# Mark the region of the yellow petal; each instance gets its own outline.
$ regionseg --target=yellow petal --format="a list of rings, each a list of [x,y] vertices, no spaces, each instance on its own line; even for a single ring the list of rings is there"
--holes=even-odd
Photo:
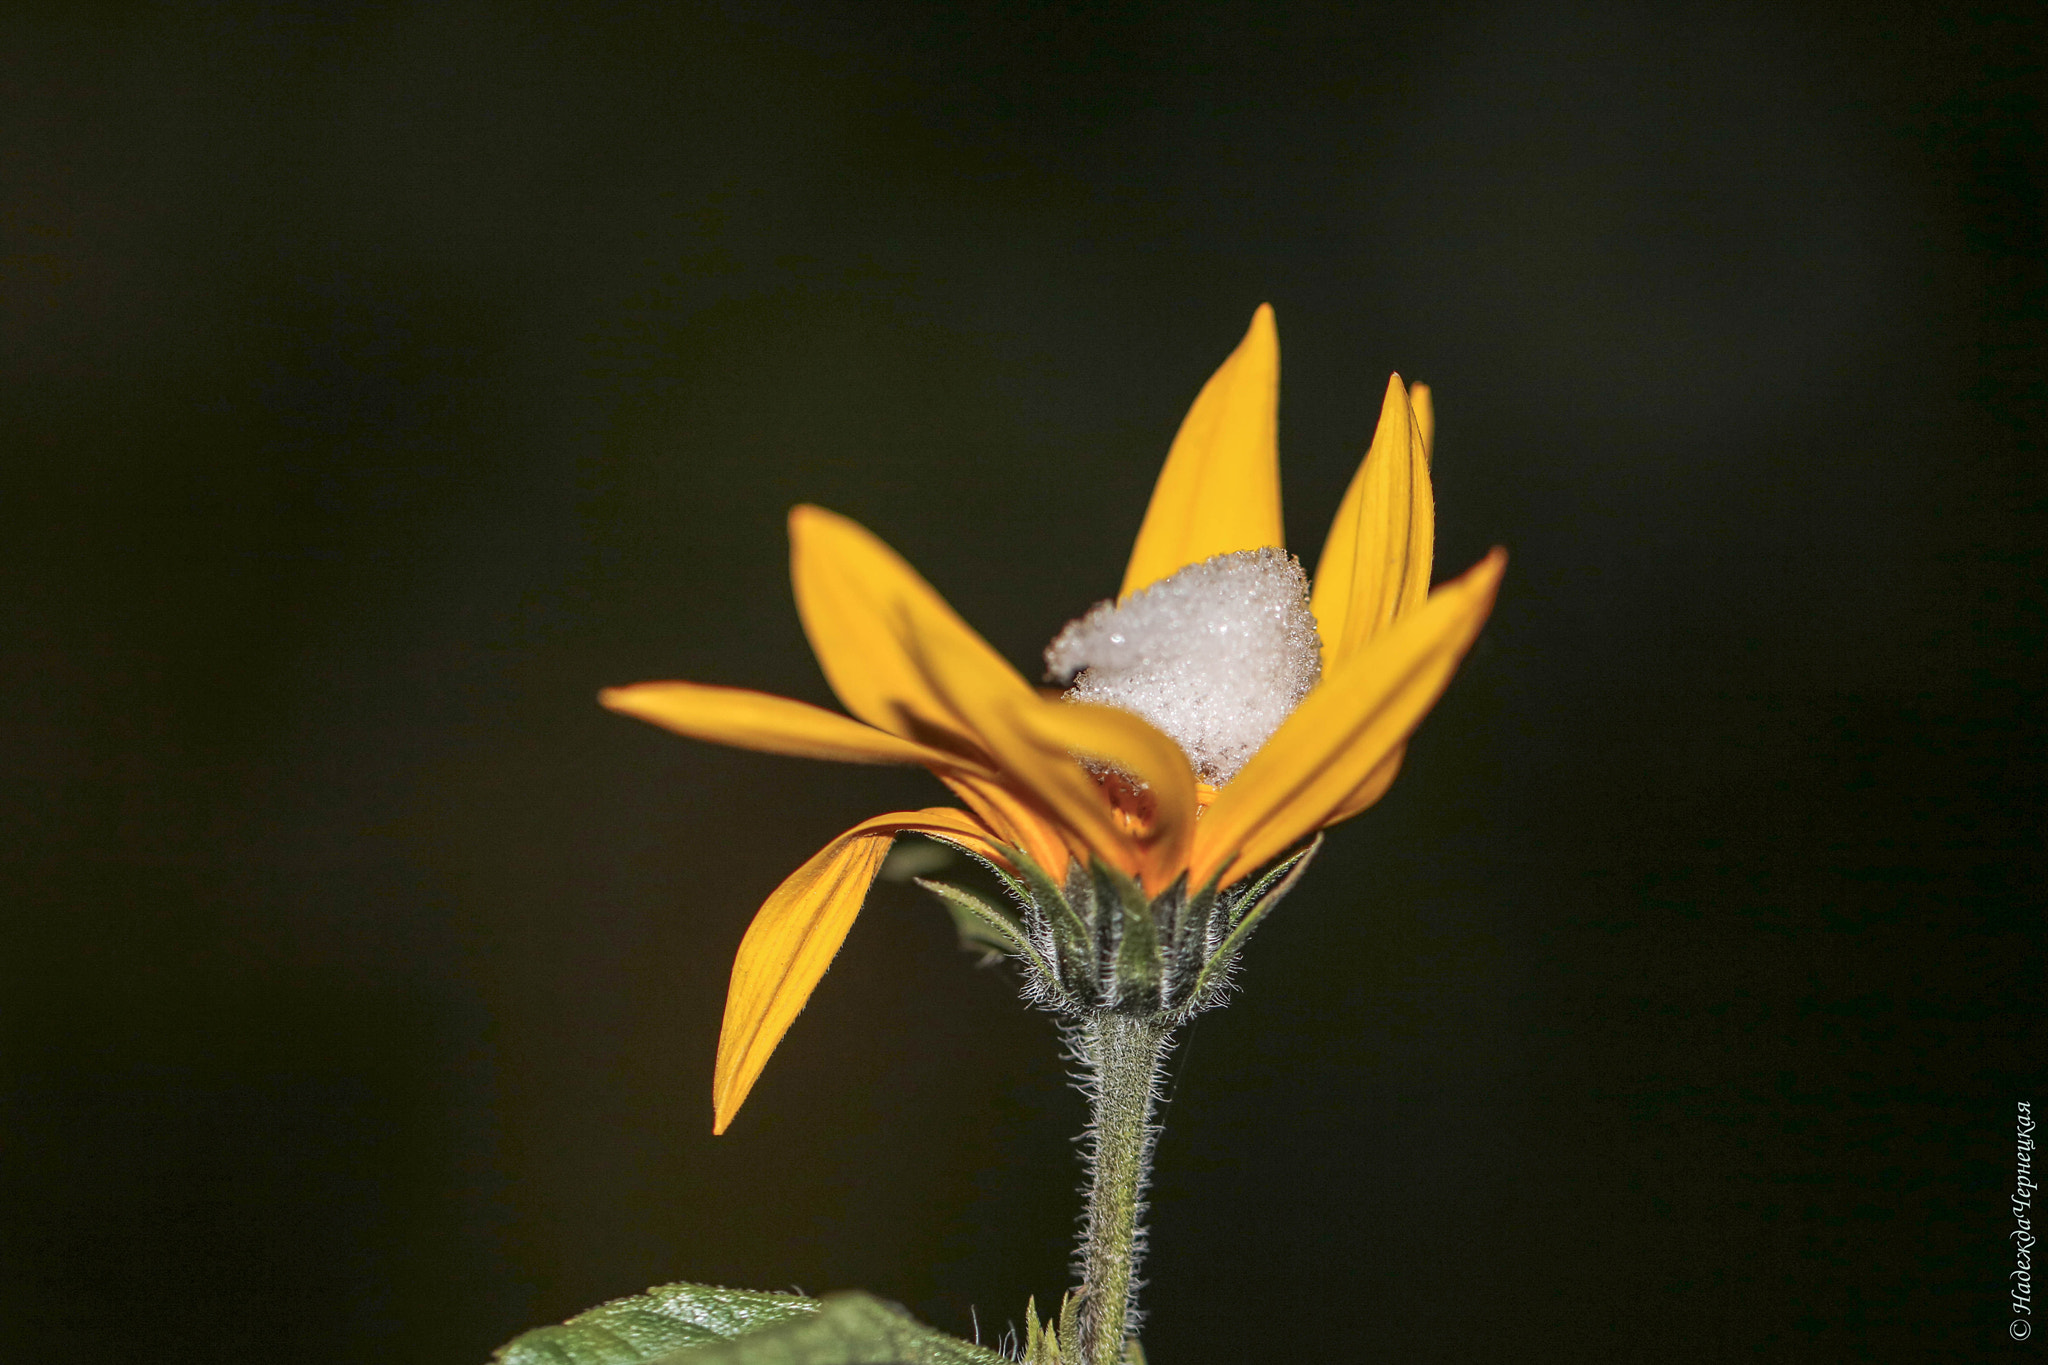
[[[1045,760],[1034,785],[1102,861],[1139,877],[1149,895],[1165,890],[1184,868],[1196,819],[1196,782],[1185,753],[1173,740],[1136,715],[1109,707],[1040,700],[1016,713],[1020,735]],[[1136,779],[1150,808],[1142,824],[1122,819],[1105,797],[1100,780],[1072,760],[1077,755],[1106,764]],[[1006,748],[1005,763],[1014,757]]]
[[[1405,755],[1405,744],[1399,746],[1371,772],[1360,786],[1325,823],[1325,827],[1337,824],[1362,812],[1382,798],[1398,774]]]
[[[1420,609],[1326,676],[1207,809],[1196,830],[1190,884],[1199,887],[1214,873],[1227,886],[1348,811],[1361,793],[1369,793],[1385,762],[1409,736],[1440,695],[1489,614],[1505,564],[1505,552],[1497,548],[1463,576],[1444,585]]]
[[[652,682],[602,690],[599,702],[614,711],[639,718],[689,737],[759,751],[840,762],[957,767],[958,758],[807,703],[749,690],[680,682]]]
[[[983,778],[963,772],[939,772],[940,778],[989,829],[1004,842],[1030,856],[1041,867],[1057,878],[1071,856],[1086,856],[1086,846],[1072,837],[1035,802],[1011,789],[1000,780]]]
[[[1423,602],[1428,592],[1433,552],[1433,508],[1426,440],[1398,374],[1389,379],[1375,436],[1339,507],[1315,574],[1311,604],[1324,643],[1326,669],[1340,668],[1365,642]]]
[[[1429,385],[1420,382],[1410,385],[1409,398],[1417,428],[1423,444],[1425,459],[1433,462],[1433,439],[1434,431],[1433,394]]]
[[[977,709],[1036,695],[1022,677],[951,609],[933,588],[881,540],[851,520],[814,506],[797,506],[790,514],[792,580],[799,613],[815,654],[832,688],[852,714],[885,731],[977,761],[986,757],[961,706]]]
[[[1194,782],[1179,748],[1140,719],[1117,711],[1108,716],[1059,714],[1075,708],[1033,696],[974,715],[975,733],[1002,774],[1001,787],[1060,832],[1069,851],[1079,857],[1091,854],[1111,866],[1147,880],[1156,841],[1150,829],[1140,831],[1121,818],[1101,780],[1078,761],[1076,755],[1100,756],[1130,772],[1151,774],[1170,793],[1174,775],[1148,737],[1153,736],[1170,748],[1187,804],[1191,809]],[[1159,804],[1169,809],[1167,829],[1172,830],[1180,806],[1169,793]],[[1065,869],[1064,857],[1042,866],[1057,879]],[[949,784],[966,794],[975,784],[958,780]]]
[[[1120,593],[1124,597],[1193,564],[1222,553],[1284,545],[1277,450],[1279,354],[1272,309],[1262,303],[1241,343],[1198,394],[1171,446],[1137,538]]]
[[[742,941],[734,965],[718,1047],[714,1078],[714,1133],[724,1132],[775,1049],[844,941],[894,837],[905,829],[923,832],[992,857],[1000,852],[980,823],[958,809],[936,808],[877,816],[840,835],[783,882],[760,908]]]
[[[800,615],[828,679],[850,711],[882,729],[956,756],[955,764],[999,775],[1002,786],[1103,861],[1136,875],[1143,860],[1098,781],[1069,754],[1045,742],[1018,719],[1048,704],[892,550],[855,522],[814,507],[798,507],[791,514],[792,567]],[[1046,869],[1057,877],[1064,863]]]

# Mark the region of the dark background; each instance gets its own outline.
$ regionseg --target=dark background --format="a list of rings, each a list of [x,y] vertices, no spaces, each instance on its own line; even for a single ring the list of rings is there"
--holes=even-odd
[[[1046,1021],[960,955],[937,909],[883,886],[730,1135],[708,1136],[710,1062],[730,955],[761,896],[841,827],[939,794],[921,773],[808,764],[693,745],[598,710],[598,686],[679,675],[829,701],[788,601],[782,516],[799,499],[850,513],[894,543],[1021,667],[1067,619],[1113,589],[1174,424],[1264,299],[1280,318],[1288,528],[1310,562],[1394,368],[1437,387],[1440,574],[1503,542],[1514,556],[1495,618],[1383,804],[1342,831],[1252,954],[1239,1004],[1199,1022],[1181,1055],[1160,1158],[1148,1342],[1156,1361],[1953,1359],[2033,1352],[2006,1339],[2013,1105],[2042,1091],[2044,194],[2043,23],[1957,6],[1826,14],[1776,5],[951,6],[803,3],[698,8],[228,5],[15,11],[1,52],[0,745],[0,1335],[18,1361],[477,1362],[513,1332],[666,1279],[878,1291],[952,1331],[993,1334],[1066,1285],[1080,1119]]]

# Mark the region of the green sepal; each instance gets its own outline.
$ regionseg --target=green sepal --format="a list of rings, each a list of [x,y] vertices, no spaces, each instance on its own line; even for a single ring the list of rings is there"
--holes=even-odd
[[[1059,1356],[1057,1330],[1048,1331],[1039,1321],[1035,1307],[1035,1295],[1027,1299],[1026,1320],[1026,1340],[1024,1344],[1021,1365],[1061,1365]]]
[[[1251,886],[1229,898],[1228,912],[1229,922],[1233,927],[1240,922],[1247,910],[1261,904],[1267,891],[1277,882],[1288,875],[1315,852],[1320,846],[1323,836],[1319,833],[1311,844],[1268,868]]]
[[[978,849],[952,842],[942,836],[928,834],[923,837],[948,846],[982,866],[1001,883],[1005,891],[1020,905],[1029,905],[1032,899],[1028,889],[1000,863],[994,860]],[[1020,851],[998,843],[995,847],[1005,857],[1020,865],[1028,859]]]
[[[1070,1293],[1064,1295],[1056,1318],[1049,1318],[1041,1325],[1036,1313],[1035,1296],[1028,1300],[1026,1314],[1026,1337],[1019,1365],[1082,1365],[1078,1332],[1079,1299]]]
[[[1159,1009],[1163,992],[1161,948],[1150,902],[1137,881],[1117,869],[1091,859],[1091,870],[1098,903],[1098,924],[1104,920],[1103,907],[1114,907],[1119,932],[1114,936],[1114,1005],[1126,1008],[1135,1001],[1148,1011]]]
[[[1077,860],[1070,859],[1065,878],[1063,894],[1081,922],[1093,934],[1099,934],[1103,930],[1104,921],[1094,882],[1087,868]]]
[[[562,1324],[527,1332],[495,1353],[497,1365],[1007,1365],[999,1353],[938,1332],[915,1321],[898,1308],[863,1293],[834,1294],[821,1300],[796,1295],[739,1291],[677,1283],[600,1306]]]
[[[989,860],[977,858],[1000,882],[1015,902],[1020,905],[1028,905],[1032,903],[1032,897],[1025,884],[999,865]]]
[[[1170,1007],[1178,1006],[1191,996],[1207,953],[1211,922],[1217,899],[1214,881],[1194,895],[1180,900],[1171,938],[1164,951],[1168,959],[1168,998],[1164,1003]],[[1185,882],[1173,888],[1185,897]]]
[[[937,897],[953,916],[965,941],[992,948],[1005,954],[1019,952],[1022,947],[1022,928],[1008,912],[966,887],[926,877],[912,878],[916,885]]]
[[[1065,888],[1066,897],[1087,929],[1087,937],[1082,955],[1086,984],[1085,1000],[1091,1006],[1113,1004],[1114,994],[1113,951],[1121,923],[1113,901],[1098,896],[1096,886],[1087,866],[1073,859],[1068,866]]]
[[[1055,905],[1065,905],[1065,899],[1061,891],[1052,881],[1048,873],[1027,855],[1020,855],[1016,866],[1029,900],[1051,916]],[[1072,906],[1065,906],[1068,912],[1072,912]]]
[[[983,950],[982,965],[988,965],[1005,956],[1022,956],[1034,969],[1044,973],[1045,966],[1037,951],[1031,946],[1021,926],[1009,912],[971,891],[958,885],[917,877],[916,884],[935,895],[951,916],[960,935],[963,948]]]
[[[1323,842],[1320,832],[1308,846],[1267,873],[1243,899],[1250,900],[1257,896],[1250,909],[1237,918],[1235,926],[1203,966],[1191,996],[1199,1003],[1209,989],[1219,984],[1254,929],[1296,885]]]
[[[1085,1004],[1095,995],[1094,978],[1089,951],[1092,933],[1067,897],[1035,860],[1020,854],[1017,866],[1031,901],[1046,918],[1058,959],[1059,982],[1066,990],[1076,993]]]
[[[1080,1338],[1079,1315],[1082,1298],[1072,1293],[1063,1294],[1058,1325],[1059,1340],[1063,1345],[1063,1349],[1078,1362],[1080,1355]]]

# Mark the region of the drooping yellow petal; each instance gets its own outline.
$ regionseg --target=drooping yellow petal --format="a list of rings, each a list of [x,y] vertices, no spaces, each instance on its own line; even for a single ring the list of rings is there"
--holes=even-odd
[[[1103,861],[1139,877],[1149,895],[1165,890],[1184,868],[1196,820],[1196,782],[1185,752],[1170,738],[1144,720],[1125,711],[1098,705],[1040,701],[1015,713],[1019,732],[1044,760],[1033,790],[1041,791]],[[1101,781],[1071,760],[1077,755],[1100,762],[1129,775],[1143,791],[1133,793],[1147,805],[1141,822],[1121,817],[1104,801]],[[1018,756],[1006,746],[1003,756],[1007,764]]]
[[[908,830],[926,833],[994,858],[1001,854],[987,830],[964,811],[944,807],[877,816],[840,835],[784,881],[760,908],[741,942],[731,978],[714,1071],[714,1134],[725,1131],[775,1049],[841,946],[896,834]]]
[[[901,557],[869,531],[849,519],[812,505],[793,508],[789,519],[792,581],[802,624],[829,683],[850,712],[882,730],[975,760],[985,757],[967,715],[957,708],[981,709],[1035,695],[1029,685]]]
[[[1262,303],[1238,347],[1200,391],[1179,429],[1157,482],[1130,559],[1119,596],[1127,596],[1192,564],[1222,553],[1284,545],[1277,447],[1279,353],[1272,309]]]
[[[1199,887],[1214,873],[1227,886],[1333,820],[1378,779],[1383,763],[1405,741],[1440,695],[1489,614],[1505,564],[1505,552],[1497,548],[1464,575],[1440,587],[1421,608],[1327,675],[1210,805],[1197,825],[1189,884]]]
[[[1423,445],[1425,460],[1433,462],[1433,441],[1434,431],[1433,394],[1429,385],[1418,382],[1411,385],[1409,391],[1410,404]]]
[[[1325,646],[1325,669],[1338,669],[1362,645],[1405,614],[1418,608],[1427,596],[1433,555],[1433,501],[1424,428],[1397,374],[1389,379],[1375,436],[1337,511],[1315,574],[1310,604]]]
[[[961,759],[809,704],[752,690],[679,682],[652,682],[602,690],[599,702],[613,711],[640,718],[685,736],[746,749],[839,762],[957,767]]]

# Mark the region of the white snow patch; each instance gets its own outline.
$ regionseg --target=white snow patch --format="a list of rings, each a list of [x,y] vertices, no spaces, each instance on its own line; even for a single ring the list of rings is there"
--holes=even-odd
[[[1220,786],[1234,776],[1321,678],[1321,644],[1309,605],[1307,579],[1297,559],[1277,547],[1219,555],[1183,569],[1121,602],[1103,601],[1064,628],[1045,652],[1049,680],[1071,684],[1065,699],[1109,705],[1139,715],[1179,743],[1201,780]]]

